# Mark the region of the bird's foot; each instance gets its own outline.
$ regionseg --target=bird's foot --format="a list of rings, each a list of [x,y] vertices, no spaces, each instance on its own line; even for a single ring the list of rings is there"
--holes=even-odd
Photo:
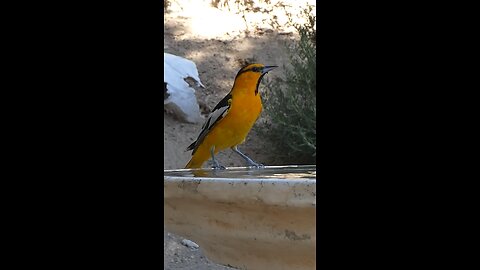
[[[227,168],[221,165],[217,165],[219,164],[212,166],[212,169],[215,170],[224,170]]]
[[[224,170],[227,168],[219,164],[219,162],[215,159],[212,160],[213,164],[212,169],[217,170]]]
[[[266,167],[263,164],[259,163],[251,162],[253,163],[249,163],[248,166],[248,168],[255,169],[262,168]]]

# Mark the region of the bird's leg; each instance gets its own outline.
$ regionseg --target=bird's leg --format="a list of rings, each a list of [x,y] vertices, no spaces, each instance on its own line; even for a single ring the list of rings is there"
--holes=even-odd
[[[237,146],[235,146],[231,148],[234,152],[238,154],[247,161],[249,167],[254,167],[258,168],[260,167],[264,167],[264,165],[255,162],[247,156],[238,150]]]
[[[219,162],[215,159],[214,152],[215,146],[212,146],[210,150],[211,155],[213,163],[214,163],[213,169],[226,169],[226,168],[218,163]]]

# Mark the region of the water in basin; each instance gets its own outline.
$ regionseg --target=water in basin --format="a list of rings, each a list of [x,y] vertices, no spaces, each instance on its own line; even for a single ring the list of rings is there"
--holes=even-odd
[[[316,165],[290,165],[288,166],[266,166],[262,168],[235,167],[227,168],[223,170],[205,169],[190,169],[168,170],[164,170],[164,177],[192,177],[215,178],[223,178],[258,179],[316,179]]]

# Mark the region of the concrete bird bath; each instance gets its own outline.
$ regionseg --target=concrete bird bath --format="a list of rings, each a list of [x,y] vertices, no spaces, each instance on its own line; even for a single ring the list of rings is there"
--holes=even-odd
[[[241,269],[256,270],[274,269],[279,270],[292,270],[315,269],[316,231],[316,166],[269,166],[260,169],[230,168],[223,170],[199,169],[164,170],[164,222],[166,230],[182,236],[197,243],[209,259],[215,262]]]

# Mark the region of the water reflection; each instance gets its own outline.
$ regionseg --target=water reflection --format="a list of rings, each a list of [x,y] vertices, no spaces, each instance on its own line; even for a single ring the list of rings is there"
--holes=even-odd
[[[224,170],[204,169],[191,169],[169,170],[164,170],[164,176],[191,177],[225,178],[263,178],[270,179],[268,178],[287,179],[316,179],[316,165],[292,165],[290,166],[266,166],[262,168],[234,167],[228,168]]]

